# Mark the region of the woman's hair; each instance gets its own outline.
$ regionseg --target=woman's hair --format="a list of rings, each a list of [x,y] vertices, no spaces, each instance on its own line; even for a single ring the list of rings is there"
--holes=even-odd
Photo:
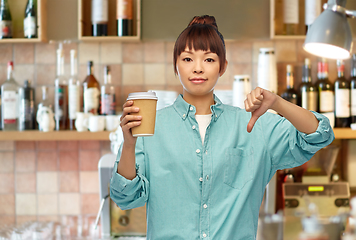
[[[222,35],[218,30],[215,18],[212,16],[206,15],[201,16],[195,16],[188,25],[186,29],[184,29],[177,39],[174,48],[173,60],[174,68],[175,73],[177,74],[176,64],[179,56],[187,47],[191,50],[201,50],[205,51],[209,50],[212,52],[217,54],[219,58],[220,67],[219,72],[223,70],[226,60],[226,52],[224,39]]]

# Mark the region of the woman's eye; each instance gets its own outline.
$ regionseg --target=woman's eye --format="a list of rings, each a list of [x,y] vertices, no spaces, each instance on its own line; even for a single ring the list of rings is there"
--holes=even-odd
[[[206,59],[207,62],[214,62],[215,60],[211,58]]]
[[[183,57],[183,61],[189,62],[193,60],[192,59],[188,57],[184,58]]]

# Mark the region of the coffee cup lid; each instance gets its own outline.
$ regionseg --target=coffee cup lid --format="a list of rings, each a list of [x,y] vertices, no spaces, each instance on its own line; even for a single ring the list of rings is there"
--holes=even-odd
[[[144,99],[149,99],[158,100],[158,99],[155,92],[151,91],[147,91],[149,92],[137,92],[129,93],[127,100]]]

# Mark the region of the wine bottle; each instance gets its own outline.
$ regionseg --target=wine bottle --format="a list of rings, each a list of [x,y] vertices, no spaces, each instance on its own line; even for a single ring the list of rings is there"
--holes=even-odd
[[[101,87],[101,115],[115,115],[116,113],[116,102],[115,89],[111,82],[111,75],[110,68],[109,66],[105,66],[104,73],[104,83]]]
[[[20,104],[19,111],[19,129],[20,131],[25,130],[29,130],[34,129],[34,88],[32,88],[30,82],[27,80],[25,80],[24,87],[19,88],[19,101],[20,99],[19,106]]]
[[[95,115],[99,114],[99,110],[100,92],[100,85],[98,81],[96,79],[93,74],[93,62],[89,60],[88,65],[88,74],[83,83],[83,91],[84,111],[86,113],[92,113]]]
[[[108,22],[108,0],[92,0],[91,11],[92,31],[92,36],[107,36]]]
[[[311,76],[311,66],[310,59],[306,58],[304,64],[302,71],[303,71],[302,76],[302,82],[300,85],[300,106],[308,110],[313,111],[317,111],[317,91],[315,87],[312,83]]]
[[[351,95],[351,123],[356,123],[356,54],[352,54],[351,67],[351,77],[350,81]]]
[[[316,87],[318,92],[318,112],[323,114],[327,117],[329,118],[330,124],[333,128],[335,123],[334,104],[334,87],[332,83],[330,81],[328,77],[328,64],[325,59],[321,59],[323,60],[318,64],[318,75],[319,79],[316,83]]]
[[[60,47],[57,51],[57,76],[55,80],[55,87],[54,106],[55,126],[55,130],[60,131],[58,130],[63,130],[67,129],[68,114],[68,89],[67,80],[65,76],[64,75],[64,55],[62,47]]]
[[[12,19],[11,14],[8,3],[8,0],[1,0],[0,3],[0,39],[8,38],[12,38]]]
[[[117,0],[117,35],[120,36],[132,36],[133,34],[132,23],[133,25],[133,5],[132,0]]]
[[[24,19],[24,34],[25,38],[37,38],[37,6],[36,1],[38,0],[28,0],[25,10]]]
[[[283,5],[284,9],[283,14],[284,30],[284,34],[287,35],[296,35],[297,33],[299,21],[299,0],[283,0]]]
[[[338,76],[334,83],[335,99],[335,127],[343,128],[350,127],[350,83],[344,76],[344,62],[341,60],[337,60],[337,64]]]
[[[1,109],[2,115],[1,122],[3,131],[14,131],[18,130],[19,109],[19,105],[18,96],[19,86],[13,77],[13,61],[9,61],[7,67],[7,80],[2,84],[1,89],[1,104],[2,102]]]
[[[306,30],[305,32],[306,34],[311,25],[318,16],[320,15],[321,11],[321,0],[305,0],[305,22]]]
[[[286,89],[281,95],[282,98],[292,103],[297,104],[298,99],[298,95],[296,90],[294,88],[294,78],[293,69],[292,65],[287,65],[286,69],[287,69],[286,77],[286,81],[287,87]]]
[[[76,114],[78,112],[80,112],[80,81],[78,80],[77,73],[77,54],[76,50],[72,49],[70,52],[70,60],[71,72],[71,76],[68,83],[68,107],[69,125],[69,129],[71,130],[75,130],[75,126]]]

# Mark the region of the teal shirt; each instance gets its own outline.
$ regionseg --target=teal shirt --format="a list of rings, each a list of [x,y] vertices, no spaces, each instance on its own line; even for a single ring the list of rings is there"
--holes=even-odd
[[[236,239],[251,240],[256,238],[258,216],[265,188],[268,183],[277,170],[299,166],[309,160],[315,152],[331,143],[334,139],[334,134],[327,118],[317,113],[313,113],[320,122],[316,132],[308,135],[297,131],[293,125],[283,117],[268,112],[259,118],[250,134],[246,130],[251,114],[242,109],[224,104],[215,96],[215,105],[211,106],[212,116],[211,122],[206,131],[205,140],[203,146],[195,116],[196,110],[194,106],[187,103],[180,95],[173,105],[157,111],[155,134],[151,137],[138,138],[136,146],[136,158],[137,176],[131,181],[116,173],[117,161],[115,164],[110,186],[110,197],[122,209],[130,209],[143,206],[147,203],[147,239],[160,240],[214,239],[219,240]],[[120,149],[116,160],[120,159]]]

